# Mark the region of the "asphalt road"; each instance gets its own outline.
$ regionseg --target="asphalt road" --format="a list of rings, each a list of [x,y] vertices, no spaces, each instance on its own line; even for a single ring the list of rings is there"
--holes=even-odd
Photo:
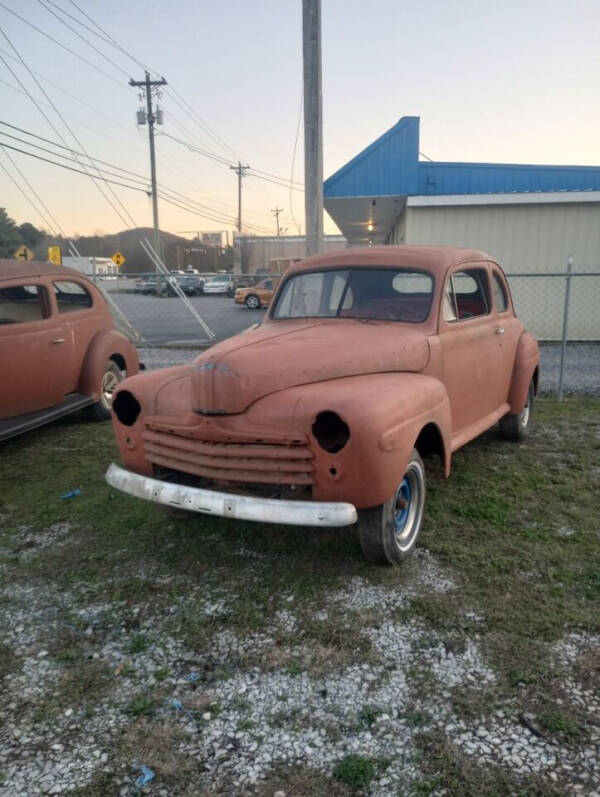
[[[196,319],[178,297],[167,297],[145,296],[140,294],[110,293],[112,297],[126,317],[151,345],[203,344],[210,340]],[[244,305],[236,305],[231,297],[211,296],[190,297],[195,309],[215,335],[217,340],[221,340],[243,331],[253,324],[262,320],[266,310],[251,311]]]

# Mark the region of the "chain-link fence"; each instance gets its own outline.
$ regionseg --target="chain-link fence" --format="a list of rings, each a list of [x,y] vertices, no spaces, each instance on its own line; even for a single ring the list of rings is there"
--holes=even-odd
[[[527,327],[539,340],[541,352],[542,392],[558,393],[561,399],[565,392],[581,392],[600,395],[600,268],[576,266],[569,260],[563,272],[525,273],[507,273],[516,311]]]

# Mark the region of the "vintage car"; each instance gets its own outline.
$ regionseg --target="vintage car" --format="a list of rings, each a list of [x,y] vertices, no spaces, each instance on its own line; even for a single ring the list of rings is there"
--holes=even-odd
[[[270,277],[259,281],[256,285],[249,287],[238,287],[235,293],[234,298],[235,303],[244,304],[250,309],[259,309],[264,306],[269,306],[272,300],[275,291],[280,281],[280,277]]]
[[[102,293],[93,283],[73,269],[37,262],[26,263],[13,260],[0,260],[0,358],[2,381],[0,396],[0,440],[13,436],[80,409],[92,420],[109,419],[113,392],[125,373],[129,376],[138,373],[139,365],[137,351],[123,335],[114,329],[112,316]]]
[[[225,517],[311,526],[349,526],[356,523],[364,555],[371,561],[396,564],[413,550],[423,519],[425,492],[424,456],[439,455],[448,476],[454,451],[499,422],[501,436],[519,441],[529,430],[539,377],[539,355],[536,340],[516,317],[502,268],[486,253],[472,250],[408,245],[348,250],[307,259],[286,270],[264,322],[203,352],[192,364],[128,378],[118,389],[114,401],[114,427],[125,469],[113,463],[106,474],[110,484],[126,492],[161,504]]]

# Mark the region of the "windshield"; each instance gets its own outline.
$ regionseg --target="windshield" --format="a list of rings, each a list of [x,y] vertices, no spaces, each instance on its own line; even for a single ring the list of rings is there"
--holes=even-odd
[[[417,323],[425,320],[429,314],[432,300],[434,279],[430,273],[406,268],[370,268],[353,267],[343,270],[331,270],[301,273],[287,280],[278,298],[272,316],[277,319],[313,317],[340,317],[388,320]]]
[[[217,276],[210,278],[210,282],[226,282],[230,281],[230,280],[229,276],[225,275],[221,275],[223,276]]]

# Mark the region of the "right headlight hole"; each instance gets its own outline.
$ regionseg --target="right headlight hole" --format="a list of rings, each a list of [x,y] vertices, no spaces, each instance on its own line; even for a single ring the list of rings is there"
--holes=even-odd
[[[337,453],[346,445],[350,437],[350,431],[348,426],[337,413],[330,411],[324,411],[317,415],[312,427],[312,432],[320,447],[329,453]]]
[[[120,422],[126,426],[133,426],[137,419],[141,411],[141,407],[138,401],[132,393],[126,390],[120,390],[117,394],[112,404],[112,410]]]

